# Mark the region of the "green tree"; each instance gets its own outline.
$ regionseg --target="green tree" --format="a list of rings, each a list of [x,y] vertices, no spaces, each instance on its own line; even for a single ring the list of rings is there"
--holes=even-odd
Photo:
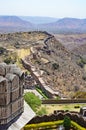
[[[71,121],[69,117],[67,116],[65,116],[64,119],[63,125],[65,128],[65,130],[70,130],[71,125]]]
[[[32,109],[36,112],[39,107],[40,107],[42,102],[41,102],[40,98],[33,93],[31,92],[27,92],[24,96],[25,101],[30,105]]]

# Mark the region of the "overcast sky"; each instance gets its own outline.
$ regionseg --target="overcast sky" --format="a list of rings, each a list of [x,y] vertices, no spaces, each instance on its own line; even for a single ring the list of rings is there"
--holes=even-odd
[[[25,16],[46,16],[60,18],[66,17],[81,18],[86,18],[86,0],[0,0],[0,15],[8,15]]]

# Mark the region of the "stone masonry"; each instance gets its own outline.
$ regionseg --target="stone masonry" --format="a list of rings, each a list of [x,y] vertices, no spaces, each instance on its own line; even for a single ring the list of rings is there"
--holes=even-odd
[[[2,126],[5,126],[10,123],[11,124],[15,118],[16,118],[22,113],[24,108],[23,105],[24,107],[23,96],[23,89],[24,73],[14,64],[8,65],[4,63],[0,63],[0,130],[1,130]]]

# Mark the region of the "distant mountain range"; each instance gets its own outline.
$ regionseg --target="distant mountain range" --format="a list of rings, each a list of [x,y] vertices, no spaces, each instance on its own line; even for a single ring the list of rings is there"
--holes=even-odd
[[[16,16],[0,16],[0,32],[10,32],[23,31],[27,31],[29,28],[31,31],[34,26],[32,23],[25,21]]]
[[[28,17],[30,16],[24,17],[26,16],[22,17],[24,16],[19,17],[15,16],[0,16],[0,31],[1,33],[6,32],[24,31],[47,31],[53,33],[86,33],[86,19],[69,18],[64,18],[60,19],[47,17]]]
[[[41,24],[48,23],[55,22],[59,19],[57,18],[47,17],[33,16],[20,16],[20,18],[26,21],[28,21],[34,24]]]
[[[64,19],[60,19],[57,21],[52,23],[46,24],[41,25],[40,28],[43,29],[47,29],[47,31],[54,32],[55,33],[59,33],[57,32],[62,33],[68,33],[68,32],[72,33],[70,32],[75,33],[82,33],[86,32],[86,19],[82,19],[70,18],[62,18]]]

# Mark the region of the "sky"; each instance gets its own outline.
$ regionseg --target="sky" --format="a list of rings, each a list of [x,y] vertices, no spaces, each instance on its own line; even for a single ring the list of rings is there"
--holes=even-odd
[[[66,17],[79,18],[86,18],[86,0],[0,0],[0,15],[8,15],[25,16],[44,16],[60,18]]]

